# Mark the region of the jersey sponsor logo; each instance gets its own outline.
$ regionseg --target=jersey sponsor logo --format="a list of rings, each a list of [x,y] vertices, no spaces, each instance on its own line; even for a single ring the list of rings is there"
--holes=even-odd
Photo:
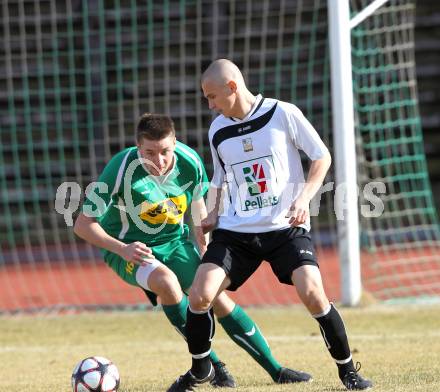
[[[142,203],[140,218],[152,224],[161,224],[165,223],[170,224],[176,224],[180,223],[187,208],[187,200],[185,194],[168,198],[158,202],[153,203],[146,201]]]
[[[241,211],[248,211],[278,205],[280,198],[274,193],[274,189],[277,185],[277,180],[273,162],[272,156],[265,156],[253,160],[237,163],[231,166],[239,190],[237,195],[240,199]]]
[[[253,151],[253,147],[252,140],[251,138],[245,138],[247,139],[242,139],[243,148],[244,152],[248,152]]]
[[[261,163],[255,163],[250,166],[244,167],[242,168],[245,179],[248,185],[248,190],[250,195],[253,196],[261,194],[267,192],[266,177],[265,178],[264,168]]]
[[[245,201],[245,211],[253,210],[255,209],[259,209],[272,206],[277,205],[279,201],[279,198],[275,196],[271,196],[267,197],[258,196],[253,200],[249,199]]]

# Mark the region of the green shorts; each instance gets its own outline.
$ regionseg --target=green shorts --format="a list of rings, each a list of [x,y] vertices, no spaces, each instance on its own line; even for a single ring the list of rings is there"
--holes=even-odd
[[[185,291],[191,286],[197,269],[200,263],[200,256],[194,244],[188,239],[179,238],[179,239],[160,245],[150,247],[156,259],[160,261],[175,273],[182,289]],[[141,287],[136,280],[136,273],[139,266],[132,262],[128,262],[119,256],[106,250],[101,250],[105,261],[124,281],[134,286]]]

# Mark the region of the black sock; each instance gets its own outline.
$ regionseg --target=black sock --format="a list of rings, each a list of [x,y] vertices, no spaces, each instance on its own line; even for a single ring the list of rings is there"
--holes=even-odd
[[[215,325],[213,311],[211,308],[208,312],[198,313],[194,313],[189,306],[188,308],[187,315],[187,321],[185,329],[189,350],[192,356],[192,365],[191,372],[196,378],[203,379],[208,375],[211,368],[211,364],[209,355],[211,350],[211,340],[214,335],[215,329]]]
[[[353,368],[353,363],[344,324],[342,319],[339,313],[334,306],[330,303],[330,309],[322,314],[313,316],[318,322],[320,326],[320,330],[329,351],[336,363],[338,367],[340,377]]]

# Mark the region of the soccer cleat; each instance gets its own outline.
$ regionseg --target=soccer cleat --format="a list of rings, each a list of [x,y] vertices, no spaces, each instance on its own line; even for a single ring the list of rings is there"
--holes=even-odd
[[[311,375],[304,372],[293,370],[288,368],[282,367],[279,372],[278,378],[275,382],[279,384],[284,384],[302,382],[307,382],[312,381],[312,377]]]
[[[167,390],[167,392],[188,392],[193,391],[196,386],[203,383],[210,382],[215,376],[215,371],[213,366],[211,366],[210,373],[206,377],[202,379],[198,379],[192,375],[190,371],[179,377]]]
[[[213,365],[215,371],[215,375],[214,378],[210,381],[211,385],[215,387],[226,388],[235,388],[236,386],[235,380],[226,367],[226,366],[223,362],[219,362],[214,364]]]
[[[358,361],[356,364],[356,368],[348,371],[341,379],[341,380],[345,387],[349,390],[364,390],[369,389],[373,386],[371,381],[365,379],[358,373],[361,368],[361,365]]]

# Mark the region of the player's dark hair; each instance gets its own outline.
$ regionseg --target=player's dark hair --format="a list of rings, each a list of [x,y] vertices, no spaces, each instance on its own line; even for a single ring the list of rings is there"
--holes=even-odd
[[[136,130],[136,140],[139,144],[143,138],[150,140],[161,140],[171,135],[175,136],[175,130],[174,123],[170,117],[166,115],[160,114],[144,113],[140,118]]]

